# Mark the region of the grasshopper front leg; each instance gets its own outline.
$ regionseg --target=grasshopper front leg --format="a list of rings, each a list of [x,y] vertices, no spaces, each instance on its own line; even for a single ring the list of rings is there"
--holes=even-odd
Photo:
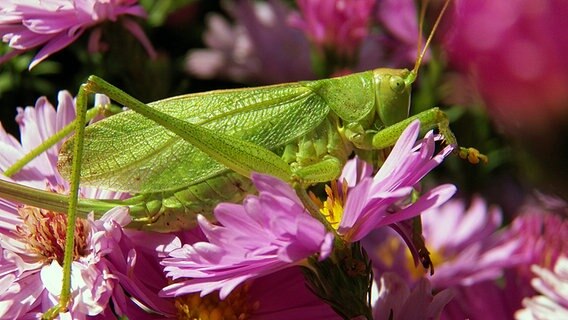
[[[458,146],[457,153],[462,159],[467,159],[470,163],[475,164],[480,162],[487,163],[488,159],[487,157],[474,148],[459,147],[455,136],[449,127],[449,120],[447,116],[443,111],[436,107],[437,108],[432,108],[387,127],[376,133],[372,138],[372,146],[377,149],[383,149],[393,145],[404,130],[411,122],[417,119],[421,122],[421,129],[423,132],[437,127],[440,133],[444,138],[446,144]]]

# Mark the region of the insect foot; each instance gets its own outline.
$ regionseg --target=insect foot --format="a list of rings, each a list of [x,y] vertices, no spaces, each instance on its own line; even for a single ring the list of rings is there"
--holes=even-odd
[[[489,160],[487,156],[481,153],[476,149],[471,147],[467,148],[463,147],[459,147],[458,154],[460,158],[466,160],[472,164],[477,164],[481,162],[483,162],[483,164],[487,164]]]

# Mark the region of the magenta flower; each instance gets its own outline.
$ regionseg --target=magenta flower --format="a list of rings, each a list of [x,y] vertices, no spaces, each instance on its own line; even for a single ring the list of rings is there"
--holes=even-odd
[[[92,216],[87,219],[78,219],[75,233],[74,261],[72,267],[72,301],[69,312],[62,315],[76,319],[98,315],[111,318],[124,315],[135,318],[141,315],[150,316],[145,310],[153,310],[164,316],[174,311],[171,305],[157,296],[157,291],[166,283],[158,264],[158,256],[149,247],[167,246],[174,240],[174,236],[145,233],[143,238],[140,231],[129,231],[122,228],[130,222],[127,209],[119,207],[109,211],[100,220],[94,220]],[[14,318],[37,317],[55,305],[61,290],[63,247],[65,238],[66,218],[64,214],[13,203],[0,199],[0,245],[3,256],[0,261],[0,299],[1,303],[0,318]],[[21,128],[22,144],[0,129],[0,170],[5,170],[19,157],[75,118],[73,99],[67,92],[60,92],[57,113],[45,98],[39,98],[35,108],[20,109],[17,119]],[[58,146],[54,146],[11,179],[4,176],[0,177],[30,186],[61,192],[67,191],[67,185],[55,168]],[[119,199],[125,196],[119,193],[82,188],[81,193],[89,196]]]
[[[424,277],[411,289],[405,281],[395,273],[386,272],[380,278],[379,284],[380,288],[378,294],[377,301],[373,303],[373,315],[375,320],[399,319],[403,320],[438,319],[445,305],[452,299],[453,295],[449,289],[432,294],[432,290],[429,281]]]
[[[451,287],[454,297],[446,306],[443,311],[440,319],[447,320],[478,319],[496,320],[509,319],[513,319],[513,314],[521,307],[520,303],[523,297],[528,293],[524,291],[526,286],[518,278],[516,274],[506,271],[503,279],[482,281],[466,286]]]
[[[29,70],[52,54],[62,49],[72,43],[88,29],[105,21],[117,21],[120,16],[126,16],[145,17],[146,15],[142,7],[136,4],[137,0],[61,0],[39,1],[35,2],[23,0],[0,0],[0,34],[2,41],[8,44],[14,50],[0,58],[0,64],[16,55],[39,46],[43,46],[30,63]],[[121,23],[141,42],[151,57],[155,56],[155,52],[140,26],[130,18],[124,18]],[[96,40],[98,32],[94,32],[92,40]]]
[[[203,216],[198,216],[198,223],[208,241],[184,246],[171,252],[168,258],[162,261],[168,276],[178,281],[162,290],[163,296],[176,296],[200,291],[202,296],[218,289],[221,300],[227,297],[234,288],[246,281],[284,269],[300,262],[309,256],[319,253],[322,260],[331,253],[333,235],[327,232],[322,224],[308,214],[293,190],[288,184],[272,177],[254,174],[252,179],[259,192],[259,196],[250,196],[245,199],[242,205],[223,203],[217,206],[214,212],[216,219],[221,225],[212,225]],[[191,278],[186,280],[178,280],[182,278]]]
[[[485,276],[481,279],[477,277],[469,278],[483,281],[473,282],[469,281],[453,287],[455,298],[445,309],[443,315],[444,319],[482,318],[495,319],[511,318],[516,311],[522,308],[522,301],[537,294],[530,284],[534,277],[530,269],[542,269],[551,270],[567,249],[568,237],[568,223],[561,218],[548,212],[544,209],[532,205],[523,209],[523,214],[516,218],[510,226],[498,233],[501,239],[510,243],[514,243],[514,250],[501,252],[493,249],[494,253],[488,252],[477,259],[472,257],[470,263],[487,261],[491,256],[499,257],[502,270],[498,276],[493,278]],[[490,276],[493,268],[487,265],[488,272],[480,271]],[[477,246],[483,248],[486,239],[482,239]],[[493,310],[488,317],[486,310]],[[512,263],[507,263],[507,258],[512,259]],[[494,234],[488,238],[494,238],[498,234]]]
[[[221,314],[227,319],[279,319],[283,320],[292,319],[341,319],[332,309],[315,295],[306,287],[303,275],[299,267],[291,267],[265,276],[249,280],[235,288],[228,296],[221,300],[217,291],[201,297],[199,292],[175,297],[175,303],[178,319],[190,319],[199,318],[220,319]]]
[[[550,269],[552,269],[557,260],[568,252],[568,221],[560,215],[554,213],[538,206],[532,205],[525,207],[521,213],[512,223],[507,233],[506,237],[522,239],[522,244],[518,250],[519,254],[525,255],[527,263],[519,267],[526,277],[531,275],[530,266],[536,265]],[[565,213],[568,207],[564,207],[560,212]]]
[[[289,22],[294,26],[303,30],[314,45],[322,51],[331,50],[335,52],[341,57],[353,57],[357,52],[362,42],[369,33],[369,26],[376,0],[344,0],[340,1],[318,0],[297,0],[301,15],[292,15]]]
[[[161,292],[166,296],[178,296],[199,291],[202,297],[218,289],[221,300],[225,298],[239,285],[248,280],[268,275],[296,264],[317,253],[320,262],[330,255],[333,234],[326,231],[322,223],[308,215],[306,210],[291,187],[286,183],[271,177],[256,174],[251,178],[259,191],[259,196],[249,196],[241,205],[222,203],[215,210],[215,216],[220,225],[213,225],[199,215],[198,222],[208,242],[201,241],[172,251],[167,259],[162,260],[166,273],[175,281]],[[455,191],[455,187],[450,185],[438,187],[426,193],[411,205],[408,201],[414,185],[441,161],[454,147],[448,146],[439,154],[434,156],[434,136],[431,132],[415,146],[420,125],[418,121],[412,123],[403,133],[384,165],[373,178],[360,176],[371,172],[364,166],[357,182],[357,166],[350,162],[344,172],[349,184],[357,184],[349,192],[344,210],[337,206],[343,199],[335,198],[332,193],[325,203],[319,203],[322,212],[332,227],[340,226],[336,230],[344,242],[356,242],[372,229],[392,224],[414,217],[427,208],[435,207],[446,201]],[[341,222],[333,220],[336,213],[342,214]],[[320,281],[333,281],[333,279],[320,279]],[[328,264],[317,267],[325,268]]]
[[[541,295],[536,296],[529,298],[523,300],[524,309],[518,311],[515,315],[516,319],[522,320],[529,319],[564,319],[568,318],[568,257],[562,256],[557,260],[553,270],[551,270],[534,265],[531,270],[538,276],[531,281],[532,285]]]
[[[347,180],[349,186],[357,185],[349,190],[342,217],[337,229],[339,233],[345,241],[352,242],[359,241],[373,230],[384,226],[396,224],[419,215],[425,210],[437,207],[444,203],[455,193],[456,189],[454,185],[442,185],[424,193],[415,203],[409,203],[410,196],[418,182],[428,173],[443,161],[446,156],[453,150],[455,146],[447,146],[439,153],[435,155],[435,137],[432,131],[428,132],[423,139],[416,144],[416,140],[419,134],[420,122],[415,120],[407,127],[398,140],[385,162],[374,177],[362,177],[358,182],[351,180],[356,174],[349,172],[358,170],[368,174],[371,170],[365,169],[359,170],[356,163],[348,164],[345,169],[343,175]]]
[[[527,262],[526,256],[518,251],[524,240],[509,235],[499,231],[502,221],[502,213],[497,207],[488,207],[482,198],[477,197],[472,199],[470,206],[467,210],[463,201],[456,200],[423,215],[423,232],[428,247],[437,258],[436,273],[429,279],[435,288],[446,288],[456,285],[468,285],[485,280],[499,278],[503,273],[503,269],[522,264]]]
[[[434,264],[435,270],[434,274],[428,277],[434,289],[443,289],[458,286],[467,286],[481,281],[497,279],[502,276],[505,268],[518,266],[528,262],[528,258],[521,248],[526,241],[518,237],[511,237],[508,232],[498,231],[501,225],[502,215],[500,210],[494,207],[488,208],[484,201],[478,197],[473,199],[470,207],[466,209],[463,201],[457,200],[451,201],[438,208],[434,208],[426,211],[421,215],[423,235]],[[427,270],[413,264],[411,258],[403,245],[403,240],[393,233],[377,232],[365,241],[367,250],[377,254],[373,258],[373,262],[379,273],[387,271],[395,272],[404,277],[409,283],[413,283],[418,279],[427,274]]]
[[[533,0],[493,1],[462,0],[456,1],[454,15],[450,17],[447,37],[445,43],[450,63],[466,74],[480,92],[488,110],[498,123],[515,132],[530,131],[536,127],[544,130],[559,119],[566,119],[568,112],[566,105],[568,98],[568,63],[565,57],[568,47],[568,21],[564,18],[568,8],[568,1]]]

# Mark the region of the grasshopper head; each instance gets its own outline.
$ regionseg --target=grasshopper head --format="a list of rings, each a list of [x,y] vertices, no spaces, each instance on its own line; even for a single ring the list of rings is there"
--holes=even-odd
[[[411,86],[416,77],[416,74],[406,69],[400,69],[380,68],[373,71],[373,80],[375,87],[375,105],[381,121],[385,126],[389,126],[405,119],[409,116],[411,90]]]

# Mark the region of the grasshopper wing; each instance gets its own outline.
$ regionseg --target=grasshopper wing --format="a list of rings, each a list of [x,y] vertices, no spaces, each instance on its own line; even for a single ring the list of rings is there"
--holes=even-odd
[[[203,181],[228,170],[191,144],[151,120],[131,111],[126,111],[98,122],[86,128],[84,152],[81,174],[81,184],[114,190],[141,193],[153,193],[181,189]],[[308,86],[298,83],[245,89],[223,90],[179,96],[151,103],[150,106],[177,118],[206,127],[213,132],[219,132],[246,140],[267,148],[274,150],[307,133],[323,121],[329,112],[329,108],[321,97]],[[59,168],[64,177],[69,177],[72,154],[73,137],[63,146],[59,160]]]

